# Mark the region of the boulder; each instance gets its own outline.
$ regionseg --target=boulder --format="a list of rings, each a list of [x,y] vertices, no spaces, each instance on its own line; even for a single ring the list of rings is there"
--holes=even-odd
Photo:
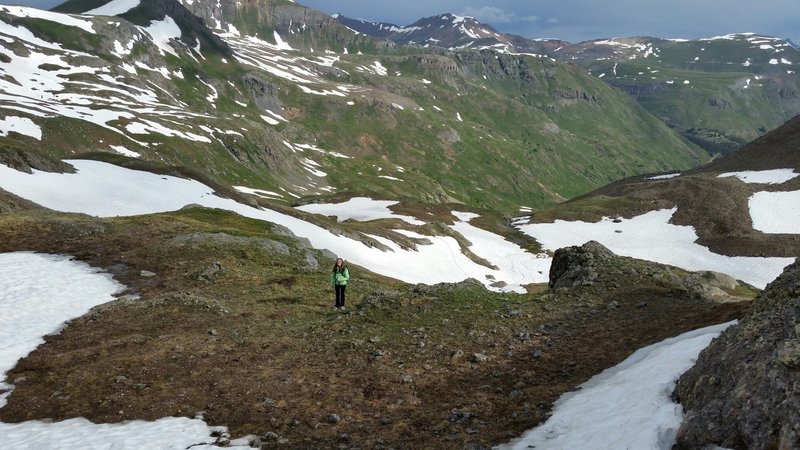
[[[790,266],[753,301],[753,308],[738,324],[727,329],[701,353],[696,364],[678,380],[673,398],[684,406],[685,416],[678,433],[676,449],[694,449],[717,446],[735,449],[800,449],[800,262]]]
[[[593,284],[597,279],[598,263],[617,257],[611,251],[596,241],[591,241],[581,246],[576,246],[559,249],[555,252],[549,275],[549,287],[553,289],[574,287]]]

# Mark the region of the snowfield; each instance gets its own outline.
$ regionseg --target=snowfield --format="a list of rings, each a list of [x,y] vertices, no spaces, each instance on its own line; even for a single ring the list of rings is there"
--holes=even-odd
[[[495,447],[500,450],[547,449],[581,449],[604,450],[632,449],[645,450],[667,450],[672,449],[683,414],[681,406],[671,401],[670,396],[677,379],[695,363],[700,352],[725,329],[736,322],[730,322],[689,332],[638,350],[621,363],[595,376],[579,387],[578,391],[565,394],[555,403],[552,415],[544,424],[528,432],[512,443]]]
[[[28,175],[0,164],[0,188],[54,210],[83,213],[102,217],[138,215],[177,210],[188,204],[199,204],[207,207],[225,209],[247,217],[283,225],[299,236],[309,239],[315,248],[326,249],[374,272],[410,283],[424,283],[457,282],[474,277],[493,290],[524,292],[523,284],[547,282],[550,260],[526,252],[521,248],[495,235],[491,239],[496,245],[502,245],[504,254],[497,253],[495,246],[482,244],[478,239],[486,240],[488,233],[471,226],[461,226],[477,240],[471,248],[477,255],[491,262],[497,268],[492,268],[476,263],[463,254],[457,241],[451,237],[429,237],[429,245],[419,245],[413,250],[406,250],[386,238],[369,236],[390,248],[389,252],[331,232],[314,224],[269,209],[257,208],[216,196],[211,188],[196,181],[128,169],[101,162],[84,160],[66,160],[79,171],[75,174],[61,174],[38,171]],[[515,254],[513,258],[504,257],[509,252]]]
[[[93,307],[114,300],[114,294],[125,288],[109,275],[67,256],[18,252],[0,254],[0,343],[0,371],[3,379],[0,384],[0,407],[4,406],[13,387],[4,380],[8,372],[18,361],[44,342],[43,336],[58,332],[67,321],[85,314]],[[96,424],[80,418],[59,422],[30,421],[14,424],[0,423],[3,450],[60,448],[67,449],[129,449],[152,448],[157,441],[159,448],[181,450],[188,448],[212,449],[212,431],[224,431],[225,427],[209,427],[203,420],[169,417],[154,422],[132,421],[115,424]],[[249,448],[245,442],[238,442],[239,448]]]
[[[749,200],[749,209],[754,229],[766,233],[777,233],[800,234],[800,191],[791,191],[787,192],[758,192],[752,195]]]
[[[599,242],[617,254],[671,265],[692,271],[709,270],[725,273],[761,289],[780,275],[785,267],[794,262],[794,258],[762,257],[733,257],[721,255],[712,252],[706,247],[696,244],[697,235],[692,227],[669,224],[670,219],[678,209],[674,208],[650,212],[630,219],[623,219],[617,224],[608,217],[596,223],[558,220],[554,223],[533,224],[517,226],[522,231],[537,239],[546,250],[554,250],[567,246],[581,245],[591,240]]]
[[[457,240],[447,236],[424,236],[430,242],[408,251],[387,238],[369,236],[389,247],[388,252],[356,240],[335,234],[317,225],[265,208],[257,208],[216,196],[211,188],[196,181],[127,169],[102,162],[83,160],[67,160],[79,171],[75,174],[60,174],[37,171],[29,175],[0,164],[0,188],[54,210],[83,213],[101,217],[137,215],[177,210],[190,203],[228,210],[247,217],[283,225],[299,236],[309,239],[315,248],[326,249],[374,272],[410,283],[458,282],[473,277],[492,290],[522,292],[526,284],[547,282],[551,258],[532,254],[501,237],[469,225],[470,215],[457,215],[460,220],[450,227],[470,240],[470,251],[494,265],[490,268],[476,263],[463,254]],[[673,265],[690,271],[711,270],[726,273],[761,289],[776,278],[794,258],[729,257],[717,254],[695,243],[697,236],[692,227],[672,225],[669,221],[676,209],[652,212],[616,223],[607,218],[596,223],[556,221],[550,224],[520,225],[519,229],[537,239],[545,250],[553,251],[564,246],[581,245],[590,240],[596,240],[618,254]],[[344,215],[351,206],[360,206],[362,218],[386,216],[387,204],[363,199],[343,206],[316,206],[326,209],[326,214]]]
[[[375,200],[363,197],[355,197],[344,202],[336,204],[317,204],[315,203],[303,205],[296,208],[305,212],[337,217],[339,222],[351,219],[358,221],[366,221],[375,220],[383,218],[394,218],[402,220],[412,225],[423,225],[426,223],[410,216],[394,214],[388,207],[400,203],[396,201]]]
[[[794,172],[794,169],[772,169],[774,170],[752,171],[731,172],[719,174],[718,178],[731,177],[735,177],[746,183],[777,184],[781,184],[794,178],[800,174]]]

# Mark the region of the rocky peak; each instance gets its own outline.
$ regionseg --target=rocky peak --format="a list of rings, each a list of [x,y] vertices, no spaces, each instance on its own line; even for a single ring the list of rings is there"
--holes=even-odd
[[[439,47],[449,49],[471,48],[476,49],[487,48],[510,49],[517,51],[532,53],[546,53],[560,45],[567,44],[562,41],[536,41],[520,36],[507,34],[499,32],[491,26],[480,22],[473,17],[456,15],[451,13],[446,13],[420,19],[412,24],[403,26],[388,23],[374,22],[352,19],[336,13],[334,17],[340,23],[357,32],[371,36],[390,40],[398,44],[407,45],[418,45],[424,47]]]

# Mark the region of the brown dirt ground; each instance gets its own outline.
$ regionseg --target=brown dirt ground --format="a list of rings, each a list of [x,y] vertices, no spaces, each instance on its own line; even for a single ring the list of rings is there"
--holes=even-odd
[[[520,295],[491,293],[474,284],[410,286],[376,276],[354,266],[346,314],[333,310],[325,258],[318,270],[300,269],[302,251],[286,240],[293,254],[280,256],[252,245],[215,243],[193,247],[173,247],[173,238],[194,233],[218,233],[279,240],[264,224],[221,212],[198,209],[160,215],[105,220],[39,211],[0,214],[0,252],[24,250],[71,254],[96,266],[107,268],[142,299],[111,302],[74,321],[23,360],[7,376],[16,386],[0,416],[6,423],[45,418],[57,420],[80,416],[100,423],[202,414],[211,425],[227,425],[234,436],[275,432],[282,440],[264,440],[263,448],[463,448],[472,442],[477,449],[505,442],[543,420],[557,397],[641,347],[689,330],[738,317],[748,304],[713,304],[691,299],[687,293],[669,282],[664,266],[623,258],[606,267],[595,285],[565,291]],[[196,276],[210,262],[219,262],[224,270],[210,280]],[[139,276],[142,269],[157,273],[151,278]],[[327,420],[333,412],[341,418],[337,424]],[[475,361],[474,354],[486,355],[486,361]],[[606,307],[617,300],[619,308]]]

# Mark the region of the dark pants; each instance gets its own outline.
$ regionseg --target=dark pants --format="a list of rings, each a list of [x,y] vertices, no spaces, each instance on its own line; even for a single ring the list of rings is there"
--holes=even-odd
[[[334,288],[335,288],[336,302],[335,307],[344,307],[345,305],[345,291],[346,285],[335,285]]]

